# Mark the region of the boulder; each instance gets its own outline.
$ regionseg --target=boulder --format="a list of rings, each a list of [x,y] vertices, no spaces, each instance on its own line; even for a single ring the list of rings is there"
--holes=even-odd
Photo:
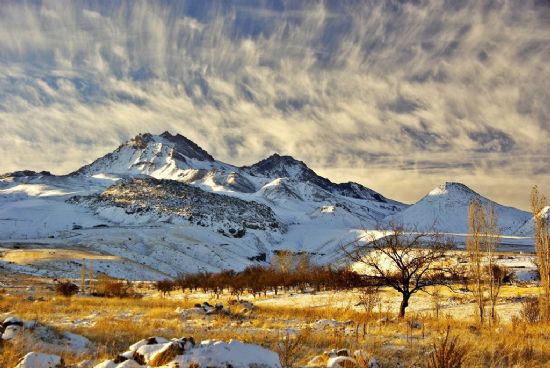
[[[116,359],[105,361],[94,368],[132,368],[146,365],[150,367],[185,367],[194,366],[199,367],[268,368],[281,368],[278,355],[274,352],[257,345],[231,341],[227,342],[212,340],[207,340],[196,345],[192,337],[169,340],[157,338],[144,339],[131,346],[129,351],[120,355]]]
[[[337,356],[350,356],[349,350],[347,349],[341,349],[336,352]]]
[[[262,368],[281,368],[278,355],[274,352],[254,344],[248,344],[233,340],[228,342],[213,340],[205,340],[183,355],[177,357],[175,361],[180,367],[186,367],[194,363],[200,367],[220,367],[247,368],[251,367]]]
[[[169,348],[172,343],[168,342],[166,343],[158,344],[144,345],[139,348],[134,352],[133,359],[137,362],[141,364],[147,364],[151,361],[153,357],[160,353],[164,350]]]
[[[151,357],[150,361],[147,362],[149,366],[155,367],[159,367],[169,363],[176,358],[176,356],[184,354],[184,344],[173,342],[168,344],[161,350],[156,353]]]
[[[23,326],[24,324],[24,322],[16,317],[12,316],[11,316],[9,317],[8,317],[3,321],[2,326],[4,329],[9,326],[15,325],[19,326]]]
[[[41,353],[31,352],[26,355],[23,358],[18,364],[15,368],[64,368],[65,366],[62,358],[56,355],[52,355]]]
[[[140,347],[146,345],[150,345],[161,344],[169,342],[170,341],[166,339],[161,337],[150,337],[139,341],[135,343],[129,347],[129,350],[133,352],[137,351]]]
[[[76,334],[69,332],[64,332],[63,335],[63,339],[62,341],[68,345],[72,351],[76,353],[80,353],[86,351],[88,347],[91,343],[86,337]]]
[[[326,367],[331,368],[342,368],[355,367],[359,367],[356,360],[350,357],[346,356],[338,356],[336,357],[332,357],[327,360]]]
[[[10,325],[5,328],[3,333],[1,337],[2,339],[3,340],[9,340],[13,339],[21,332],[23,328],[19,325]]]
[[[308,367],[319,367],[324,366],[327,360],[327,357],[324,355],[318,355],[310,359],[306,365]]]

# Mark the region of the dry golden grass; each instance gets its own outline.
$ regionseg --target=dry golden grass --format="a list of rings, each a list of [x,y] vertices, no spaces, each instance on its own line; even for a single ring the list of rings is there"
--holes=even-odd
[[[314,356],[332,348],[364,349],[378,358],[383,367],[403,366],[418,367],[427,367],[428,355],[449,326],[452,335],[469,347],[464,362],[464,367],[539,367],[550,366],[550,325],[506,324],[478,327],[471,321],[461,321],[450,318],[435,319],[429,314],[422,315],[408,314],[408,319],[422,321],[422,329],[412,329],[405,322],[381,323],[381,317],[386,317],[386,313],[374,313],[367,322],[361,312],[348,307],[343,308],[325,307],[311,308],[263,305],[244,315],[202,317],[200,324],[182,320],[175,308],[188,308],[208,299],[213,305],[218,299],[212,298],[173,300],[156,296],[139,299],[129,299],[86,297],[80,296],[69,298],[56,296],[53,292],[34,293],[35,298],[43,297],[44,301],[26,301],[26,295],[7,295],[0,298],[0,313],[9,313],[24,319],[33,319],[46,325],[56,327],[61,331],[71,331],[85,336],[95,343],[96,351],[84,356],[76,356],[67,352],[61,354],[67,364],[73,364],[85,359],[104,360],[126,350],[130,344],[150,336],[178,337],[194,336],[196,340],[211,339],[237,339],[245,342],[256,343],[275,350],[286,335],[286,330],[298,331],[320,319],[334,319],[340,321],[353,321],[349,327],[323,330],[308,329],[306,334],[301,335],[299,347],[295,349],[292,361],[297,365],[303,365]],[[5,344],[0,357],[0,367],[12,367],[27,352],[33,350],[32,341],[17,341]],[[525,294],[524,288],[509,288],[505,295],[515,296]],[[223,296],[219,301],[226,305],[231,296]],[[87,320],[93,324],[71,323],[79,320]],[[367,323],[367,334],[363,335],[363,323]]]
[[[122,259],[117,256],[109,256],[101,255],[87,251],[76,250],[72,249],[55,249],[47,248],[45,249],[28,249],[4,250],[2,257],[4,261],[20,264],[30,264],[50,261],[69,260],[81,261],[82,259],[95,260],[112,260],[116,261]]]

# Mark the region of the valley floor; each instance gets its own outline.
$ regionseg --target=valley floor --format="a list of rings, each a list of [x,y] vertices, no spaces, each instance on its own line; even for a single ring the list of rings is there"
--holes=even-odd
[[[421,293],[413,296],[405,321],[396,320],[395,313],[399,300],[398,295],[389,290],[381,290],[380,300],[371,316],[366,316],[362,306],[357,305],[360,300],[360,291],[288,293],[258,297],[246,294],[241,298],[252,303],[236,302],[234,297],[226,293],[218,298],[213,294],[172,292],[164,297],[154,290],[151,283],[134,283],[134,289],[142,298],[107,298],[79,295],[68,298],[56,295],[53,290],[55,283],[52,279],[3,273],[0,277],[0,285],[3,291],[0,297],[0,320],[12,315],[24,320],[33,320],[59,333],[70,332],[86,337],[91,343],[84,349],[77,351],[66,346],[52,344],[51,337],[45,338],[35,333],[32,338],[10,340],[3,343],[0,367],[12,368],[27,351],[42,351],[61,355],[69,366],[92,366],[106,359],[112,359],[138,340],[152,336],[174,337],[193,336],[196,340],[215,339],[228,340],[232,339],[258,344],[275,351],[292,366],[305,366],[313,357],[331,349],[363,349],[376,358],[381,367],[425,367],[430,353],[449,327],[451,336],[458,336],[460,343],[466,345],[466,367],[535,367],[550,366],[549,325],[525,323],[519,316],[526,297],[538,295],[539,291],[533,284],[523,283],[505,286],[502,290],[497,307],[499,323],[492,326],[477,324],[471,295],[442,288],[439,300],[439,317],[435,313],[433,296]],[[224,313],[208,314],[195,306],[204,302],[224,304]],[[324,361],[318,359],[313,365],[323,365]]]

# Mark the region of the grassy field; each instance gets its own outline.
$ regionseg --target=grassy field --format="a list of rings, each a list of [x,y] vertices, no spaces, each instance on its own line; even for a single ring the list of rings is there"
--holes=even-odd
[[[231,315],[190,315],[183,318],[182,311],[204,301],[212,303],[221,302],[227,306],[233,297],[227,294],[216,300],[214,295],[200,293],[186,294],[176,291],[164,298],[145,284],[134,287],[142,298],[106,298],[78,295],[68,298],[57,295],[50,289],[53,281],[30,277],[18,281],[22,288],[7,290],[0,298],[0,317],[11,315],[27,320],[34,320],[60,331],[68,331],[80,334],[90,339],[96,345],[92,351],[78,356],[70,351],[61,352],[67,364],[74,364],[87,359],[99,361],[113,357],[127,349],[130,344],[150,336],[178,337],[193,336],[198,340],[214,338],[226,340],[233,339],[259,344],[278,352],[295,366],[303,366],[314,356],[332,348],[364,349],[377,358],[382,367],[426,367],[430,352],[438,345],[449,327],[451,336],[456,336],[466,352],[464,367],[535,367],[550,366],[550,325],[528,324],[517,318],[522,303],[510,299],[539,293],[536,287],[507,286],[503,291],[499,306],[500,324],[479,326],[474,315],[474,307],[466,295],[460,296],[445,288],[441,290],[443,304],[453,302],[441,310],[436,319],[429,294],[419,294],[411,299],[411,307],[405,320],[395,320],[394,305],[397,296],[388,290],[381,291],[381,304],[368,319],[356,305],[360,292],[269,295],[257,299],[245,294],[244,298],[253,302],[256,308],[244,312],[239,306],[230,307]],[[4,344],[0,362],[1,367],[11,367],[27,352],[37,348],[37,342],[17,338],[14,342]],[[298,341],[295,345],[283,342]]]

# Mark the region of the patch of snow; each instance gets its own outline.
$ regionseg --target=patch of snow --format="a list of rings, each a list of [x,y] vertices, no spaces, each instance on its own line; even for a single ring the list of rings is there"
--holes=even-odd
[[[59,356],[55,355],[44,354],[44,353],[31,352],[26,354],[16,367],[17,368],[60,368],[64,366],[62,360]]]

